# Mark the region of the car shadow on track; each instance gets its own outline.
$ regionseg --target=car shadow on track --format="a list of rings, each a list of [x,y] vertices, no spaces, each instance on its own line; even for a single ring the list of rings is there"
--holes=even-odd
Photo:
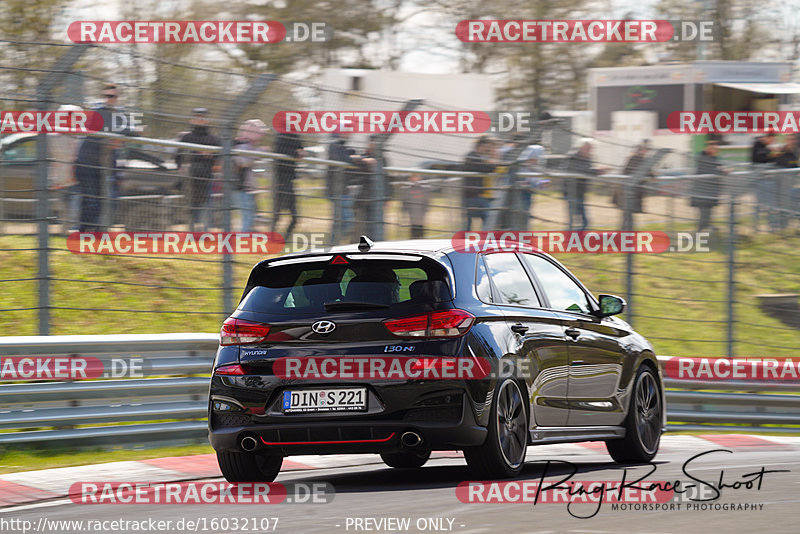
[[[454,488],[461,482],[477,480],[465,465],[438,465],[431,463],[421,468],[409,469],[392,468],[376,465],[372,469],[356,468],[349,472],[344,468],[337,469],[333,472],[319,473],[314,476],[300,476],[282,480],[280,476],[276,482],[319,482],[324,481],[333,485],[337,493],[358,492],[400,491],[425,489]],[[573,462],[555,458],[539,458],[527,460],[522,472],[518,477],[502,480],[528,480],[539,481],[544,473],[546,480],[551,480],[555,477],[563,477],[575,471],[575,477],[588,473],[606,471],[610,473],[604,478],[619,480],[624,469],[635,470],[636,478],[646,473],[649,468],[645,465],[619,465],[612,461],[604,462],[577,461]],[[667,462],[652,462],[656,464]]]

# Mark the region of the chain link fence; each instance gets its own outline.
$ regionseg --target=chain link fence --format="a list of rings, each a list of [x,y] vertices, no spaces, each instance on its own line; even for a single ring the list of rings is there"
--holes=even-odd
[[[19,134],[3,136],[0,169],[0,322],[7,334],[46,334],[211,331],[231,312],[251,266],[261,257],[240,255],[94,255],[70,253],[66,238],[73,231],[274,231],[283,234],[290,250],[294,236],[320,233],[325,245],[351,242],[364,233],[376,239],[445,238],[465,229],[564,230],[638,230],[667,232],[673,248],[662,254],[561,254],[557,256],[596,292],[621,294],[629,301],[626,319],[655,344],[658,353],[676,355],[794,356],[800,344],[800,178],[797,168],[743,165],[731,156],[749,147],[721,147],[719,175],[697,174],[697,154],[668,154],[683,168],[670,170],[660,164],[667,153],[647,147],[631,166],[637,146],[610,137],[595,140],[588,174],[577,171],[572,156],[554,151],[554,138],[581,138],[558,120],[539,121],[529,136],[496,140],[486,156],[492,170],[477,170],[465,158],[475,147],[476,136],[441,134],[339,137],[308,135],[301,140],[305,153],[286,153],[273,130],[257,141],[243,142],[241,124],[253,118],[270,125],[276,112],[288,110],[452,110],[448,105],[340,90],[303,81],[203,67],[201,62],[177,63],[168,54],[149,56],[134,48],[28,43],[46,49],[54,64],[28,69],[5,60],[0,69],[0,83],[7,88],[0,101],[4,110],[52,110],[67,105],[96,108],[110,83],[116,86],[119,107],[146,127],[135,135],[99,134],[85,138],[59,134]],[[198,145],[188,133],[205,123],[209,144]],[[544,145],[544,155],[536,160],[526,148],[535,143]],[[84,157],[87,143],[95,147],[94,159]]]

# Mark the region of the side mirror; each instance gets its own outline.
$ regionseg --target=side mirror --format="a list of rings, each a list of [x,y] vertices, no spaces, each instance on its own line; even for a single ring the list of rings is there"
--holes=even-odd
[[[620,297],[613,295],[599,295],[600,310],[597,314],[601,317],[605,317],[615,315],[621,313],[624,309],[626,304],[625,300]]]

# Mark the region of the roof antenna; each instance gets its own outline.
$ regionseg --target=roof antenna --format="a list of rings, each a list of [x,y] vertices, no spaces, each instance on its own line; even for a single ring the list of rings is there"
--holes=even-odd
[[[368,236],[362,235],[359,240],[358,249],[361,252],[367,252],[373,247],[374,243]]]

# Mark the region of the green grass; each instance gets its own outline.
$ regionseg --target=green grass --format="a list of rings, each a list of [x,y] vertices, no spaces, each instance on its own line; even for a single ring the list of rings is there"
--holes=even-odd
[[[727,314],[727,250],[718,245],[710,252],[698,253],[639,254],[634,257],[633,319],[634,327],[652,342],[658,354],[681,356],[726,356]],[[743,239],[736,249],[736,283],[734,313],[735,355],[741,357],[795,357],[800,346],[800,329],[793,328],[766,314],[759,307],[756,295],[766,293],[800,293],[800,237],[760,236]],[[557,256],[595,293],[626,294],[626,258],[622,255],[602,255],[572,254]]]
[[[52,309],[51,334],[165,333],[170,332],[216,332],[224,316],[222,298],[222,265],[218,256],[204,256],[177,258],[164,257],[110,256],[71,253],[66,248],[65,237],[51,236],[51,245],[51,305],[57,308],[132,310],[140,311],[81,311],[73,309]],[[35,238],[27,236],[2,236],[0,242],[0,273],[0,280],[36,278],[36,251],[6,249],[22,249],[35,247]],[[36,280],[0,283],[3,296],[1,309],[37,307],[38,284]],[[0,322],[6,335],[37,335],[36,311],[3,312]],[[234,300],[239,296],[251,267],[262,258],[241,256],[234,259]]]
[[[143,449],[109,450],[100,448],[87,450],[41,449],[26,449],[0,450],[0,474],[25,471],[62,467],[97,464],[120,461],[141,460],[164,457],[209,454],[214,452],[209,444],[190,445]]]
[[[73,309],[52,309],[51,334],[78,334],[216,332],[224,315],[221,289],[222,269],[219,256],[157,257],[78,255],[67,251],[64,237],[51,237],[52,305],[57,308],[110,309],[123,311],[81,311]],[[659,354],[683,356],[718,356],[726,354],[727,306],[727,250],[719,243],[708,253],[637,254],[634,259],[633,327],[650,339]],[[755,296],[762,293],[800,293],[800,236],[759,235],[742,238],[736,249],[735,354],[740,357],[795,356],[800,345],[800,332],[761,311]],[[558,254],[559,258],[596,293],[626,294],[626,259],[624,254]],[[36,278],[36,252],[32,250],[7,250],[36,248],[34,236],[1,236],[0,241],[0,280]],[[35,280],[0,282],[3,308],[36,308],[38,287]],[[6,335],[37,335],[36,310],[2,312],[0,323]],[[234,265],[234,299],[238,297],[251,267],[261,257],[237,256]]]

